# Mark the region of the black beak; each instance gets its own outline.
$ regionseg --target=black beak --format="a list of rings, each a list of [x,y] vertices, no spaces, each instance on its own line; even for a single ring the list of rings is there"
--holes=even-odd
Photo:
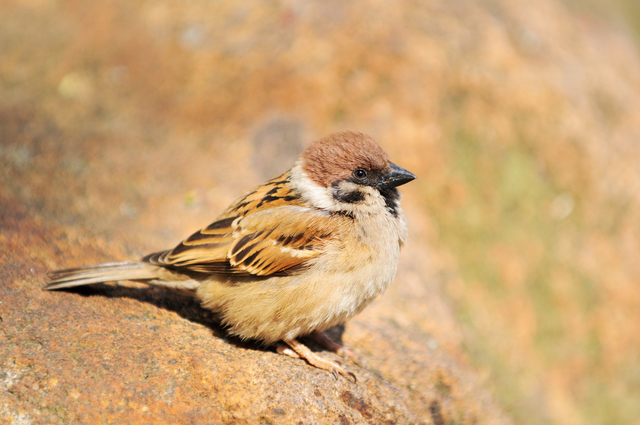
[[[417,177],[414,174],[406,170],[391,163],[390,165],[391,171],[383,176],[383,185],[389,187],[396,187],[402,185],[411,181]]]

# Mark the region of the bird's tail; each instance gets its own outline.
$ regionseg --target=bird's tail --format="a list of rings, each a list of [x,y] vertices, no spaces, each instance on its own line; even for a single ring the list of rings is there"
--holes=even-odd
[[[48,290],[53,290],[73,287],[96,283],[125,280],[149,280],[157,278],[157,268],[146,263],[140,262],[119,262],[115,263],[108,263],[85,267],[54,271],[49,273],[46,280],[47,284],[43,289]]]

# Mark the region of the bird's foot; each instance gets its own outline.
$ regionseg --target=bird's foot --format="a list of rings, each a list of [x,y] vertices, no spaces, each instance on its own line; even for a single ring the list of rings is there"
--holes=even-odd
[[[344,367],[341,362],[329,360],[323,358],[314,353],[306,346],[295,339],[293,339],[284,341],[284,344],[278,344],[276,352],[296,358],[303,358],[310,364],[316,367],[333,373],[337,380],[338,374],[343,376],[356,382],[356,376]]]

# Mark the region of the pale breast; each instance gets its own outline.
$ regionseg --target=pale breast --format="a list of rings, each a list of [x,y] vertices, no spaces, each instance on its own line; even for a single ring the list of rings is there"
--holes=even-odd
[[[215,276],[198,289],[198,295],[203,301],[204,306],[220,313],[232,332],[244,337],[260,339],[270,343],[283,339],[290,339],[316,331],[322,331],[344,322],[359,312],[387,288],[395,276],[401,244],[406,238],[406,223],[403,216],[395,217],[384,215],[366,220],[351,221],[351,227],[341,226],[339,234],[326,248],[326,252],[313,261],[306,270],[294,275],[265,278],[246,277],[241,281]]]

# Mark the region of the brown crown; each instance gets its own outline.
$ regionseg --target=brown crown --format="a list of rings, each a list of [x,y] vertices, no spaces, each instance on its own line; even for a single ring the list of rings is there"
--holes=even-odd
[[[315,142],[306,149],[300,156],[303,168],[307,175],[315,182],[324,187],[328,187],[334,182],[347,178],[355,169],[360,168],[368,170],[390,171],[390,158],[386,152],[369,136],[363,133],[350,131],[332,134]]]

